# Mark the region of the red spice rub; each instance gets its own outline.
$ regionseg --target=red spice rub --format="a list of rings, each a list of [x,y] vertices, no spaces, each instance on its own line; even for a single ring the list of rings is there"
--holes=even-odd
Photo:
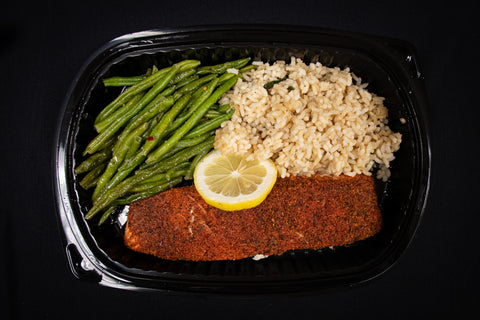
[[[290,249],[318,249],[331,246],[341,246],[370,237],[381,230],[382,220],[374,188],[373,178],[362,174],[354,177],[341,176],[336,178],[316,176],[312,177],[292,177],[279,179],[266,200],[255,208],[231,212],[222,211],[205,203],[193,186],[172,189],[150,198],[133,203],[130,207],[124,239],[126,245],[133,250],[165,259],[201,261],[214,260],[233,260],[245,258],[258,254],[271,255],[279,255]]]

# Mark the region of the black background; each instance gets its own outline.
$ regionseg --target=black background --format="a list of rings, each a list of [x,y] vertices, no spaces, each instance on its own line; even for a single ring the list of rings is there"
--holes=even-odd
[[[479,199],[478,138],[478,103],[479,43],[478,5],[474,1],[428,2],[403,0],[386,3],[371,1],[168,1],[105,1],[40,1],[36,3],[17,1],[2,4],[0,26],[0,121],[1,228],[0,233],[1,317],[16,319],[84,319],[201,318],[205,317],[269,319],[298,318],[372,318],[415,319],[427,316],[454,316],[459,319],[468,314],[478,314],[480,257],[478,246]],[[398,38],[412,43],[416,48],[429,99],[428,118],[431,126],[432,148],[432,181],[428,205],[414,241],[396,265],[379,279],[357,288],[315,295],[250,298],[229,298],[167,293],[139,293],[106,288],[76,280],[70,273],[65,260],[57,220],[52,188],[52,149],[58,114],[72,80],[86,59],[97,49],[111,39],[126,33],[156,28],[225,23],[247,23],[288,24],[332,28]]]

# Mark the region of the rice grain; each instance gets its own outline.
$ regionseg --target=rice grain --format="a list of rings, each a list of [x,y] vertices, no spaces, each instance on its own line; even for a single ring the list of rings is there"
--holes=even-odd
[[[232,103],[235,112],[231,119],[223,123],[216,133],[215,148],[225,154],[245,154],[249,160],[271,158],[275,163],[281,177],[318,174],[336,176],[343,174],[350,176],[361,174],[371,175],[372,169],[376,168],[377,178],[387,180],[390,176],[390,162],[395,159],[394,152],[399,151],[402,135],[394,132],[388,126],[388,110],[383,103],[385,99],[366,90],[367,85],[347,68],[343,69],[326,67],[318,62],[307,65],[300,59],[292,57],[289,65],[284,61],[278,61],[272,64],[260,62],[253,62],[258,66],[256,70],[245,73],[235,86],[220,99],[220,104]],[[283,78],[288,75],[287,79],[276,84],[270,90],[263,87],[266,83]]]

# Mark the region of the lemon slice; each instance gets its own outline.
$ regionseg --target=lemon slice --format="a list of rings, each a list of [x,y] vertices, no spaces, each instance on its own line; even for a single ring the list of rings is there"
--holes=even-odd
[[[208,204],[223,210],[230,211],[246,209],[254,207],[260,204],[265,199],[272,189],[277,177],[277,170],[275,165],[271,160],[257,161],[247,161],[246,158],[240,155],[222,155],[220,151],[214,150],[208,154],[197,164],[194,174],[194,183],[196,188],[199,193]]]

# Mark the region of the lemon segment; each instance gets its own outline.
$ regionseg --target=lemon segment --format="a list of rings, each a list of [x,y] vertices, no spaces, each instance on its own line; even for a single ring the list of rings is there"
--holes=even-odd
[[[276,181],[277,175],[277,170],[275,165],[272,160],[256,161],[247,161],[246,158],[240,155],[222,155],[220,151],[214,150],[208,154],[197,164],[194,174],[194,184],[197,190],[204,200],[209,204],[223,210],[230,211],[246,209],[254,207],[260,204],[268,195],[272,189]]]

